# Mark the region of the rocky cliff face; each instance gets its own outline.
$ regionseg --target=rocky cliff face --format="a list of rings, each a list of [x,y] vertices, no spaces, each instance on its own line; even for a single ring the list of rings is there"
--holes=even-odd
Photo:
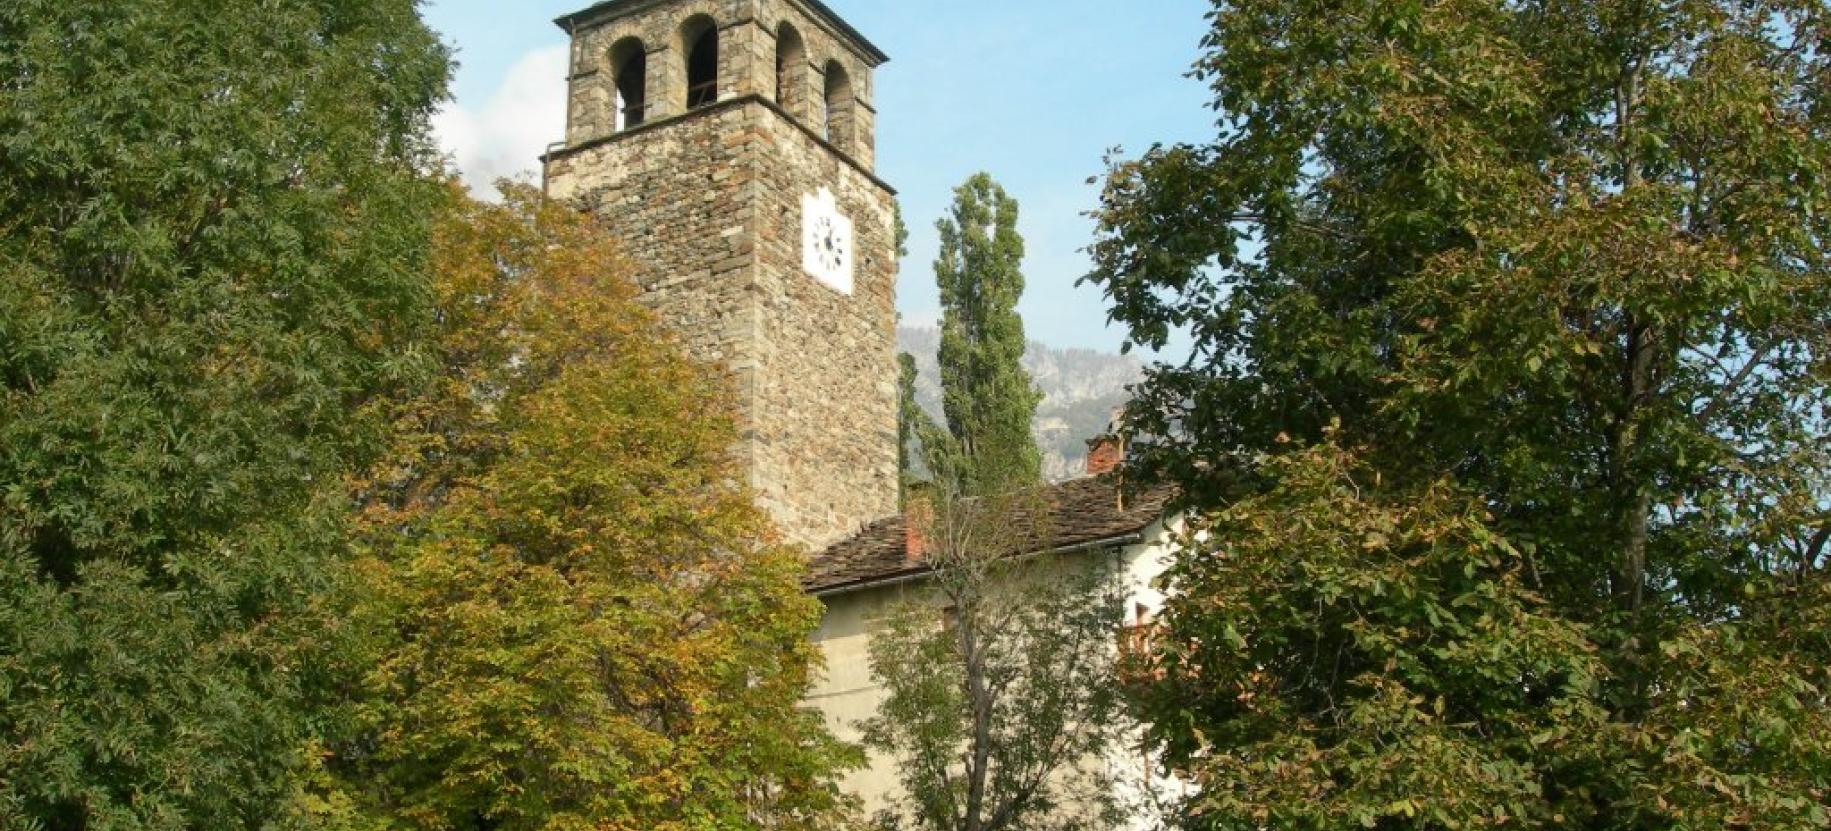
[[[1063,481],[1083,475],[1086,453],[1085,442],[1105,431],[1114,410],[1130,399],[1126,388],[1142,379],[1142,365],[1136,358],[1080,349],[1055,349],[1033,341],[1029,342],[1023,364],[1044,396],[1032,427],[1043,455],[1043,473],[1050,482]],[[937,357],[939,331],[931,327],[898,327],[898,350],[915,355],[919,374],[918,403],[939,421],[943,421]]]

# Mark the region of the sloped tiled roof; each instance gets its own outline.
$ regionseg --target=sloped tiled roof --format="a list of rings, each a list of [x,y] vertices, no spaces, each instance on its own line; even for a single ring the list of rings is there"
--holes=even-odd
[[[1173,491],[1165,486],[1127,494],[1121,501],[1117,477],[1104,476],[1079,479],[1046,487],[1043,496],[1051,512],[1046,525],[1051,531],[1047,544],[1036,548],[1060,549],[1122,537],[1139,532],[1162,517]],[[927,566],[907,556],[907,522],[903,516],[892,516],[867,525],[859,533],[814,555],[804,588],[811,593],[826,593],[880,580],[914,576],[927,572]]]

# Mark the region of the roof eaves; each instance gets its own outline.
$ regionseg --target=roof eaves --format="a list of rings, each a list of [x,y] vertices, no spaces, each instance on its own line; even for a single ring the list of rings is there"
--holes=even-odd
[[[808,587],[807,593],[816,599],[916,581],[933,573],[934,569],[926,564],[867,578],[855,579],[825,586]],[[1143,541],[1145,536],[1141,530],[1076,543],[1012,555],[1009,559],[1015,561],[1046,555],[1068,554],[1086,551],[1134,545]]]
[[[867,58],[874,69],[890,61],[890,57],[843,18],[835,12],[821,0],[801,0],[822,16],[828,19],[847,38],[853,41],[858,48]]]
[[[665,0],[604,0],[586,8],[554,19],[554,24],[571,35],[579,26],[598,22],[618,16],[617,12],[630,13],[659,3]],[[853,45],[867,58],[873,69],[890,61],[890,57],[821,0],[797,0],[831,24],[846,39],[852,41]]]

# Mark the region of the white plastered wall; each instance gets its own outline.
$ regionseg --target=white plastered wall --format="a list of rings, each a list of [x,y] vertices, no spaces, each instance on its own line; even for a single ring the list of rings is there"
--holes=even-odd
[[[813,638],[822,649],[827,667],[806,702],[823,713],[831,730],[844,741],[860,741],[859,723],[873,715],[886,694],[871,676],[869,665],[869,638],[879,619],[897,604],[926,595],[920,582],[906,582],[824,595],[825,615]],[[1120,547],[1116,562],[1126,589],[1126,623],[1132,623],[1136,611],[1142,608],[1148,621],[1163,607],[1164,595],[1154,583],[1168,565],[1172,541],[1182,522],[1174,517],[1153,523],[1138,534],[1139,541]],[[1182,792],[1182,784],[1163,776],[1145,754],[1140,734],[1121,742],[1103,762],[1116,774],[1122,799],[1145,806],[1158,805]],[[846,777],[841,789],[860,798],[868,814],[883,809],[899,788],[895,766],[891,759],[872,754],[867,767]],[[1139,831],[1157,827],[1154,814],[1145,810],[1131,826]],[[1099,556],[1093,551],[1059,555],[1065,557]]]

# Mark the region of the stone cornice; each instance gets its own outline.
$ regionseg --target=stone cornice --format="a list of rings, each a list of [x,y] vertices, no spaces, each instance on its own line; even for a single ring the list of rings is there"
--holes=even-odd
[[[540,158],[543,163],[551,163],[594,148],[607,145],[637,135],[753,103],[760,104],[785,120],[890,195],[894,197],[898,191],[849,154],[818,134],[768,97],[754,93],[722,100],[681,114],[657,119],[614,133],[543,153]]]
[[[582,10],[556,18],[554,23],[570,34],[581,28],[593,26],[666,3],[673,0],[605,0]],[[790,0],[804,6],[813,13],[811,17],[833,27],[837,36],[865,58],[873,68],[889,62],[890,57],[820,0]]]

